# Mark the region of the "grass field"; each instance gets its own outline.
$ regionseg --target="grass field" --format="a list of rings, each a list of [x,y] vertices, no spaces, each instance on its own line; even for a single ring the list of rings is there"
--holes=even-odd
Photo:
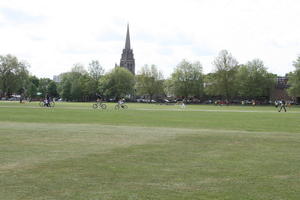
[[[185,109],[172,105],[128,104],[129,109],[116,111],[113,104],[108,104],[108,110],[93,110],[90,103],[57,103],[55,108],[40,108],[36,102],[21,104],[14,102],[0,102],[0,199],[8,200],[117,200],[145,200],[155,199],[177,200],[187,199],[250,200],[299,200],[300,193],[300,107],[292,107],[285,113],[278,113],[274,107],[268,106],[247,107],[237,106],[222,106],[188,105]]]

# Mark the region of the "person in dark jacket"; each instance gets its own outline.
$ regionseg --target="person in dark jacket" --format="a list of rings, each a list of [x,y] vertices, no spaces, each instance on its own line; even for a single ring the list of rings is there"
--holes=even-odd
[[[282,100],[280,106],[280,110],[279,108],[278,112],[282,112],[281,111],[283,108],[286,113],[286,104],[285,100]]]
[[[48,93],[46,93],[45,100],[45,105],[48,107],[50,107],[50,97]]]

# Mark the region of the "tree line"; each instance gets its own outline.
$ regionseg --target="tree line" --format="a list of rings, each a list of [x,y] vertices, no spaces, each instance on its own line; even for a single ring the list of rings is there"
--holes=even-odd
[[[54,98],[61,98],[66,101],[92,101],[96,98],[95,94],[99,93],[106,99],[110,99],[115,100],[122,97],[133,99],[139,97],[146,97],[151,100],[155,98],[163,98],[167,96],[175,97],[179,97],[183,99],[192,98],[202,99],[205,98],[216,98],[226,100],[237,99],[263,99],[268,100],[275,86],[275,82],[277,75],[268,72],[262,60],[258,59],[254,59],[244,64],[239,64],[237,60],[226,50],[222,50],[213,62],[214,67],[214,71],[208,74],[204,74],[201,62],[190,62],[184,59],[175,67],[173,72],[169,78],[165,79],[161,71],[154,65],[144,65],[136,76],[124,68],[120,67],[116,67],[110,71],[105,73],[104,69],[97,60],[91,61],[86,69],[82,64],[75,64],[70,71],[59,75],[60,80],[58,83],[48,78],[39,78],[29,73],[29,64],[20,61],[13,55],[0,56],[0,97],[8,97],[13,94],[17,94],[21,95],[25,98],[34,99],[43,98],[47,93]],[[295,70],[287,74],[289,87],[288,89],[289,95],[295,97],[300,96],[300,55],[294,63]]]

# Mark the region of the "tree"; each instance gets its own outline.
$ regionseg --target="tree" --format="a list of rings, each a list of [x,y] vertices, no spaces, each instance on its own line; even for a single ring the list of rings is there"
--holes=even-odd
[[[174,87],[173,82],[171,78],[164,80],[163,83],[163,87],[164,93],[167,94],[165,95],[169,97],[170,96],[174,96]]]
[[[93,99],[94,101],[96,92],[98,92],[98,87],[97,88],[94,84],[94,80],[88,74],[84,74],[79,77],[80,88],[82,93],[81,101],[88,101]],[[98,85],[98,81],[97,84]]]
[[[271,93],[271,91],[274,87],[275,82],[275,78],[273,74],[268,73],[266,68],[264,66],[263,61],[262,61],[258,59],[253,59],[255,60],[250,61],[245,65],[240,66],[238,69],[236,76],[236,82],[238,94],[239,96],[248,98],[252,98],[256,99],[261,97],[265,97],[269,98]]]
[[[71,88],[71,99],[74,101],[79,101],[83,99],[83,94],[79,79],[75,79],[72,81]]]
[[[293,72],[289,73],[288,78],[288,84],[290,87],[288,88],[288,92],[290,96],[295,97],[299,97],[300,95],[300,57],[299,55],[296,61],[294,61],[293,65],[295,68],[295,70]]]
[[[89,91],[87,92],[91,95],[95,95],[99,90],[99,85],[101,77],[104,75],[104,70],[100,64],[99,61],[94,60],[90,63],[89,64],[89,71],[88,69],[90,80],[87,84],[88,84]]]
[[[129,96],[133,94],[135,81],[134,80],[134,76],[131,72],[124,68],[120,67],[117,67],[114,69],[109,73],[105,75],[101,81],[101,88],[103,92],[103,94],[107,96],[108,97],[119,99],[121,97]]]
[[[80,101],[82,98],[82,92],[80,84],[80,77],[83,76],[81,73],[73,71],[74,72],[69,72],[62,74],[62,80],[60,84],[60,93],[63,99],[67,101]]]
[[[48,93],[49,96],[53,98],[59,96],[58,93],[57,84],[52,80],[48,78],[41,78],[39,81],[39,83],[38,92],[41,93],[41,97],[43,97]]]
[[[188,97],[189,96],[195,96],[199,97],[202,96],[203,92],[203,81],[202,66],[200,62],[191,63],[185,60],[184,60],[178,64],[171,76],[173,90],[176,96]]]
[[[211,74],[208,78],[207,83],[206,81],[207,86],[206,91],[207,89],[208,94],[216,96],[221,96],[227,100],[236,95],[237,91],[237,89],[235,83],[235,78],[238,67],[238,63],[234,57],[226,50],[222,50],[219,54],[215,59],[213,63],[215,65],[216,69],[215,73]]]
[[[60,75],[61,77],[61,81],[58,88],[60,96],[65,100],[68,101],[88,101],[94,98],[96,92],[97,92],[98,88],[99,80],[102,74],[103,74],[103,70],[98,61],[92,61],[89,66],[89,73],[85,70],[84,66],[80,64],[75,64],[71,70],[70,72],[64,73]]]
[[[25,95],[31,99],[37,96],[38,89],[39,85],[39,79],[35,76],[29,76],[29,77],[26,89],[26,93]]]
[[[163,93],[163,78],[162,74],[157,68],[155,65],[151,65],[151,66],[150,66],[147,65],[143,66],[140,72],[136,77],[136,85],[137,91],[139,95],[149,95],[150,99],[150,103],[151,102],[154,95],[158,95]]]
[[[45,93],[48,93],[48,87],[50,83],[52,80],[48,78],[41,78],[39,81],[39,85],[38,92],[40,92],[42,97],[43,97],[47,94]]]
[[[96,81],[99,81],[102,75],[103,77],[104,73],[104,70],[102,66],[100,65],[99,61],[95,60],[93,60],[93,62],[92,60],[90,64],[89,62],[89,69],[88,71],[91,78]]]
[[[71,72],[73,72],[78,73],[84,75],[82,74],[87,74],[87,72],[84,67],[81,63],[76,63],[75,65],[74,63],[72,70],[71,68]]]
[[[27,64],[23,62],[19,62],[17,58],[16,57],[11,55],[3,56],[0,55],[0,95],[7,96],[11,95],[12,93],[16,93],[19,91],[24,92],[25,86],[29,76],[28,69],[27,71],[28,66]]]
[[[61,81],[59,85],[59,91],[60,95],[64,100],[68,101],[72,100],[71,91],[72,83],[71,83],[70,72],[69,73],[65,73],[61,75],[62,77]]]
[[[54,81],[50,81],[49,85],[48,83],[47,91],[50,96],[50,97],[54,98],[55,96],[55,98],[59,96],[57,89],[57,85]]]

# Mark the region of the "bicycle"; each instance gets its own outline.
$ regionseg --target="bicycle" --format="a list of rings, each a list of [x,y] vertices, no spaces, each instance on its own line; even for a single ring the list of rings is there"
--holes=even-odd
[[[115,106],[115,110],[124,109],[128,109],[128,106],[124,104],[118,104],[116,105]]]
[[[104,109],[108,108],[107,107],[106,104],[104,104],[101,102],[97,102],[91,106],[95,109],[99,108]]]
[[[49,101],[51,102],[47,103],[44,101],[40,101],[39,104],[40,107],[54,107],[55,106],[55,102],[53,101]]]

